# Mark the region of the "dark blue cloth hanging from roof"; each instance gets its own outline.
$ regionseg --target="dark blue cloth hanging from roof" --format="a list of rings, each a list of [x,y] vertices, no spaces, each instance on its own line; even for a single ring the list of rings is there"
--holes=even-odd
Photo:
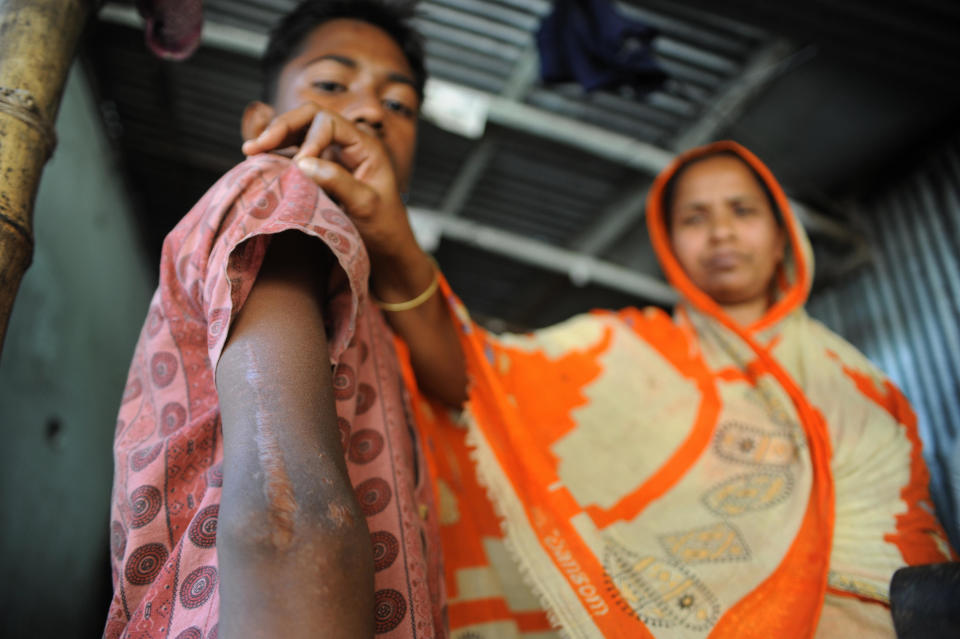
[[[651,47],[652,42],[659,33],[656,29],[642,22],[622,16],[609,0],[557,0],[553,11],[543,22],[537,35],[541,66],[541,79],[546,83],[577,82],[587,91],[616,89],[629,86],[639,93],[646,93],[660,88],[669,77],[655,61]]]

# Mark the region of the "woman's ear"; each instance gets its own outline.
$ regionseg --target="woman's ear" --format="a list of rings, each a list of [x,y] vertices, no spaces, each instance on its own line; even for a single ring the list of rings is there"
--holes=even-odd
[[[254,101],[247,104],[242,116],[241,125],[241,134],[244,141],[254,139],[260,135],[267,127],[274,118],[276,114],[274,108],[261,101]]]

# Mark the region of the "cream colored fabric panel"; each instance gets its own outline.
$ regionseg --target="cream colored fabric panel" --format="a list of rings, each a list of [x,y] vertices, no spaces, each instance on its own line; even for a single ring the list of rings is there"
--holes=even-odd
[[[451,635],[451,639],[561,639],[561,631],[543,631],[528,633],[521,633],[513,622],[493,622],[485,624],[477,625],[464,630],[454,631]]]
[[[697,415],[699,391],[694,383],[684,377],[650,345],[640,339],[624,324],[611,325],[612,343],[600,359],[604,372],[584,391],[590,403],[572,413],[577,427],[554,445],[552,451],[557,456],[559,477],[581,504],[595,504],[603,508],[611,507],[639,486],[663,464],[687,437]],[[632,450],[632,455],[623,455],[624,450]]]
[[[515,623],[511,621],[501,621],[471,626],[470,628],[452,632],[451,639],[518,639],[522,636],[519,632]]]
[[[585,514],[573,519],[578,531],[598,552],[625,602],[662,639],[706,637],[721,613],[757,587],[779,564],[792,543],[803,518],[812,480],[807,447],[794,445],[797,434],[774,426],[751,397],[755,390],[741,382],[721,386],[723,405],[717,429],[706,451],[664,498],[653,502],[634,520],[619,522],[600,532]]]
[[[897,529],[896,516],[907,511],[908,505],[900,497],[902,487],[909,484],[911,445],[905,430],[887,410],[862,394],[853,381],[842,369],[842,363],[827,355],[827,348],[837,354],[844,364],[870,377],[879,389],[883,390],[884,376],[855,349],[821,325],[803,315],[797,319],[806,322],[807,334],[816,335],[820,350],[803,352],[798,370],[810,401],[822,412],[827,422],[833,448],[832,468],[835,482],[836,519],[831,560],[830,584],[841,589],[886,600],[892,573],[905,563],[897,545],[883,540],[885,534],[894,534]]]
[[[527,516],[526,510],[500,467],[487,441],[471,417],[468,404],[465,415],[471,423],[467,442],[475,449],[478,477],[485,486],[498,513],[503,519],[506,544],[522,564],[522,569],[527,576],[534,592],[543,598],[549,612],[570,639],[589,639],[600,636],[599,630],[582,604],[581,599],[553,562],[547,549],[562,562],[567,552],[560,537],[548,531],[542,545]],[[565,571],[580,571],[579,567],[566,564]],[[605,608],[596,610],[595,614],[605,614]]]
[[[896,635],[890,611],[884,605],[866,602],[850,597],[837,595],[827,592],[815,639],[895,639]]]
[[[487,538],[484,542],[485,551],[494,569],[501,579],[502,592],[511,611],[539,611],[544,610],[537,596],[525,581],[520,571],[518,559],[511,554],[502,540]]]
[[[497,341],[504,346],[527,352],[541,352],[551,358],[557,358],[571,351],[584,350],[595,344],[603,338],[605,326],[614,324],[610,319],[583,314],[569,319],[559,324],[527,334],[504,334],[497,337]]]

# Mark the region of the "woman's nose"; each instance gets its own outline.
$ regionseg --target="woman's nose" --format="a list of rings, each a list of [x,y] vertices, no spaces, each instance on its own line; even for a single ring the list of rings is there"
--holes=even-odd
[[[735,232],[732,215],[722,214],[712,216],[710,228],[711,237],[717,240],[722,239],[726,239],[735,235]]]

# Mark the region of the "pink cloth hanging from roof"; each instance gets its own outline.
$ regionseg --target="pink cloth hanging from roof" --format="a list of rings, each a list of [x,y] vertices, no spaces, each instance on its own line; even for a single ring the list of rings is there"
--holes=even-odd
[[[146,43],[153,53],[162,58],[176,60],[184,60],[193,54],[200,44],[203,22],[202,0],[137,0],[136,4],[141,15],[146,21]]]

